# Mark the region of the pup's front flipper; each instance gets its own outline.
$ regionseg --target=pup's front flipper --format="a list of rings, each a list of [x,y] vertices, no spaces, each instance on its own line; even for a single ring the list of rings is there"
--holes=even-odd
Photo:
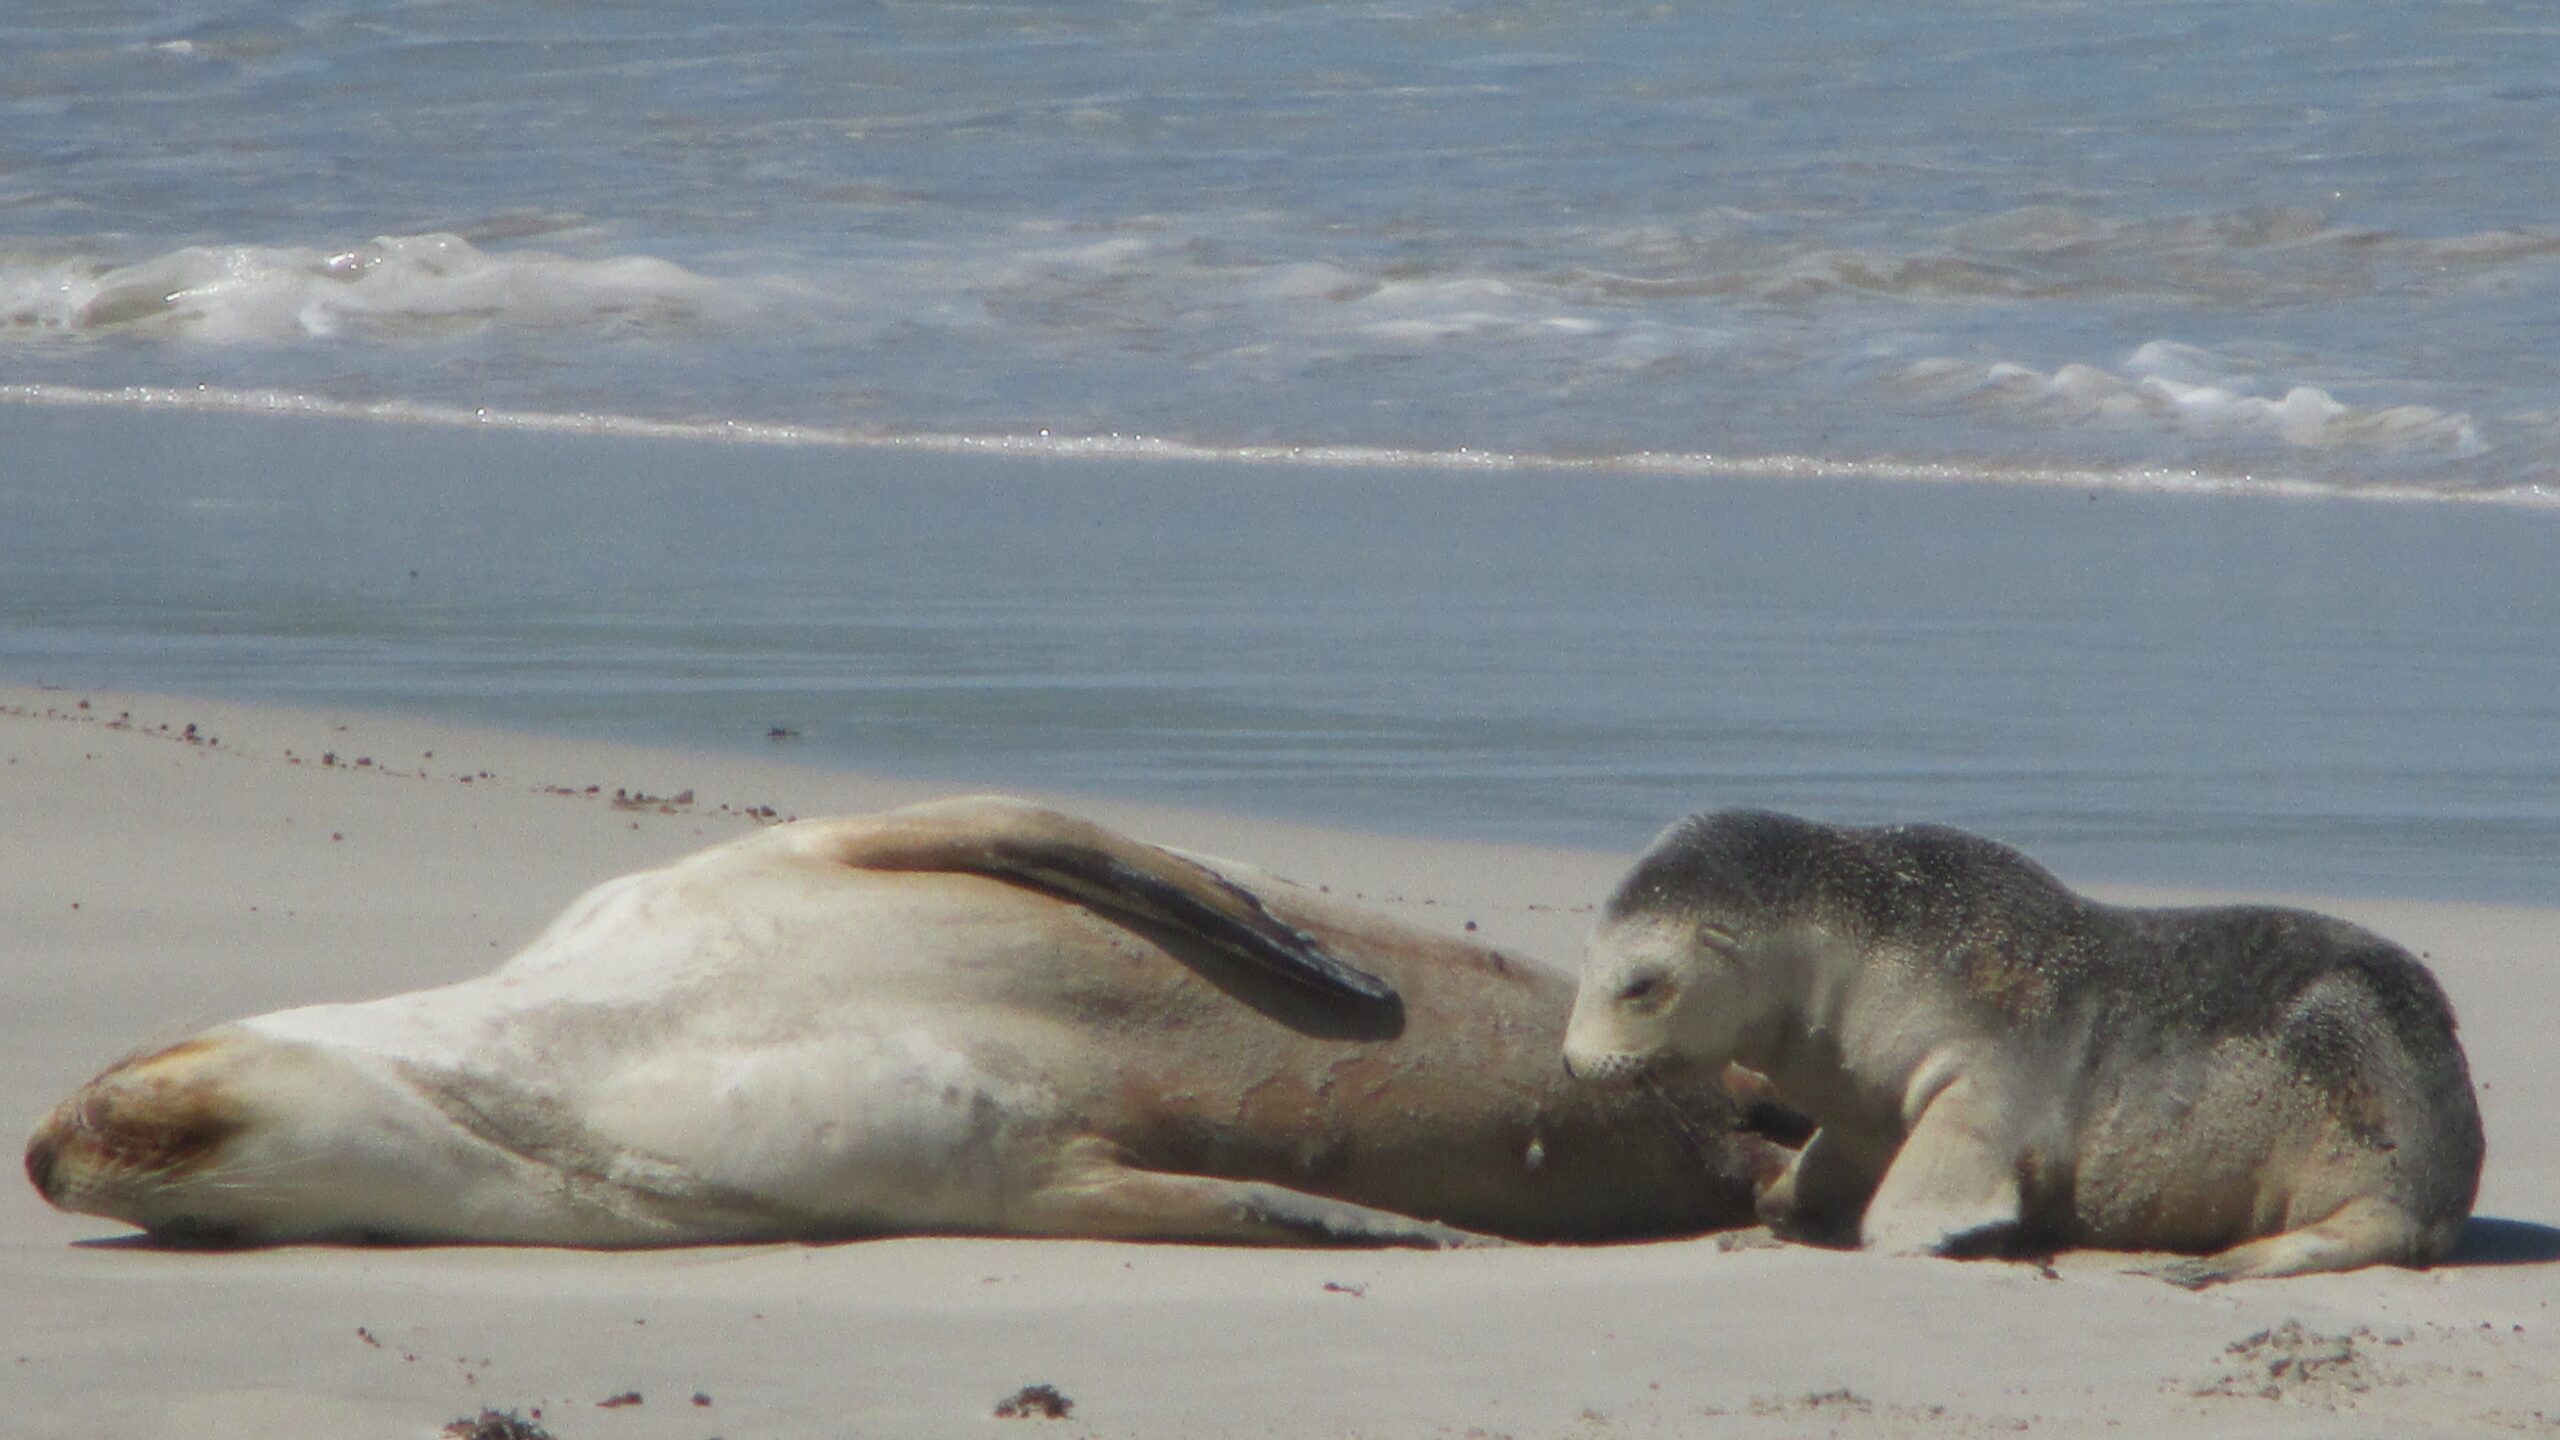
[[[1974,1256],[1998,1252],[2020,1226],[2022,1201],[2016,1137],[1998,1105],[1972,1076],[1960,1076],[1938,1089],[1904,1140],[1869,1205],[1861,1230],[1864,1245],[1886,1253]]]
[[[1855,1247],[1859,1242],[1859,1223],[1893,1154],[1892,1139],[1834,1124],[1821,1127],[1788,1162],[1780,1175],[1760,1190],[1755,1203],[1759,1219],[1781,1237],[1802,1243],[1835,1247]]]

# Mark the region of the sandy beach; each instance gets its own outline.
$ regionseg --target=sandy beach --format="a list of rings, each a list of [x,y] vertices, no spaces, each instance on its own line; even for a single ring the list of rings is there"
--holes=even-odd
[[[2429,957],[2459,1009],[2490,1142],[2477,1216],[2452,1264],[2178,1291],[2094,1253],[2037,1265],[1890,1260],[1740,1240],[1442,1253],[1299,1251],[944,1239],[620,1253],[498,1249],[161,1251],[120,1242],[113,1224],[53,1212],[23,1183],[0,1199],[0,1434],[57,1437],[429,1437],[487,1407],[533,1417],[558,1440],[1045,1434],[1107,1436],[2453,1435],[2560,1435],[2560,1081],[2549,1061],[2548,1017],[2560,1006],[2560,910],[2285,896],[2365,923]],[[788,816],[857,812],[949,792],[764,761],[640,749],[369,716],[20,686],[0,687],[0,988],[0,1111],[25,1129],[66,1090],[123,1053],[235,1015],[437,984],[492,967],[585,886]],[[1247,860],[1407,917],[1571,964],[1593,902],[1628,857],[1393,838],[1049,796],[1146,837]],[[999,1401],[1043,1383],[1073,1403],[1065,1419],[997,1419]]]

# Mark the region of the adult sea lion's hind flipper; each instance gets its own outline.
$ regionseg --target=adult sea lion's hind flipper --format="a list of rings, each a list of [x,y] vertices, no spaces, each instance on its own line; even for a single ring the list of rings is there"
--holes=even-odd
[[[1254,893],[1205,866],[1104,827],[1026,802],[993,796],[918,805],[880,816],[873,825],[844,836],[835,853],[845,863],[869,869],[942,871],[980,874],[1057,894],[1116,916],[1146,921],[1190,935],[1293,987],[1368,1010],[1397,1007],[1401,997],[1390,982],[1333,954],[1315,937],[1273,915]]]

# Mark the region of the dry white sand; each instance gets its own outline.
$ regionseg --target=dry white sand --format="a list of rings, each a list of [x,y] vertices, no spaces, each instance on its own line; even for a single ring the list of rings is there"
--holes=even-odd
[[[2050,1270],[1714,1242],[1428,1254],[944,1240],[617,1253],[465,1248],[182,1253],[113,1243],[114,1224],[53,1212],[23,1183],[0,1188],[0,1434],[54,1437],[424,1437],[487,1406],[532,1416],[560,1440],[1053,1434],[1106,1436],[2283,1435],[2560,1434],[2560,1068],[2549,1063],[2560,1002],[2560,912],[2341,899],[2318,902],[2429,954],[2459,1007],[2490,1134],[2480,1214],[2454,1264],[2182,1291],[2121,1272],[2121,1256],[2068,1255]],[[751,806],[810,816],[882,807],[928,792],[791,766],[482,732],[412,721],[0,686],[0,1111],[26,1130],[59,1095],[129,1049],[247,1012],[434,984],[489,968],[593,881],[741,832]],[[1246,859],[1404,914],[1569,963],[1593,901],[1627,858],[1363,837],[1223,817],[1068,801],[1147,836]],[[1074,1402],[1065,1421],[994,1418],[998,1401],[1043,1382]],[[692,797],[690,805],[615,807],[615,789]]]

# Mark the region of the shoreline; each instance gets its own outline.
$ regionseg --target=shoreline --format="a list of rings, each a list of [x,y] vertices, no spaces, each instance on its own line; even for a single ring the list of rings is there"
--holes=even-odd
[[[762,448],[175,415],[0,410],[30,469],[80,480],[0,500],[0,677],[284,704],[357,706],[649,745],[800,758],[859,772],[1047,788],[1403,834],[1632,852],[1673,816],[1707,804],[1753,805],[1859,824],[1928,817],[2009,841],[2072,877],[2537,903],[2550,894],[2538,857],[2560,848],[2560,750],[2531,677],[2560,664],[2546,525],[2473,508],[2327,505],[1952,486],[1302,468],[1265,485],[1190,463],[1062,465],[1023,457]]]
[[[483,778],[459,756],[502,751],[519,772],[487,778],[551,798],[599,802],[620,810],[744,825],[856,813],[974,792],[1018,795],[1167,838],[1202,828],[1266,833],[1285,845],[1324,844],[1364,863],[1406,858],[1407,849],[1477,852],[1489,860],[1537,858],[1591,884],[1578,909],[1587,915],[1639,850],[1502,840],[1422,826],[1399,828],[1070,788],[1019,785],[996,779],[861,770],[790,750],[788,737],[762,756],[747,747],[645,742],[399,710],[60,684],[0,675],[0,719],[84,723],[187,746],[190,723],[214,743],[226,728],[259,736],[251,746],[230,745],[231,757],[326,769],[320,758],[334,753],[349,774],[474,785]],[[2342,915],[2488,913],[2518,917],[2560,910],[2560,896],[2547,905],[2464,895],[2281,885],[2248,888],[2057,870],[2058,879],[2092,897],[2126,905],[2257,903],[2335,910]],[[424,755],[395,762],[391,744],[378,761],[352,738],[366,734],[422,738],[407,751],[446,745],[442,763]],[[1934,817],[1913,814],[1843,823],[1921,823]],[[1660,822],[1667,826],[1689,812],[1666,808]],[[130,726],[116,726],[116,711],[133,712]],[[687,791],[690,802],[660,808]],[[1559,954],[1578,952],[1579,934]],[[195,747],[222,754],[220,742]]]
[[[1476,448],[1404,449],[1348,443],[1211,443],[1132,433],[910,432],[769,420],[678,421],[609,413],[522,411],[401,400],[351,401],[282,390],[247,390],[208,385],[132,385],[104,388],[39,381],[0,381],[0,403],[33,409],[98,409],[353,422],[527,435],[589,435],[621,439],[845,450],[872,450],[1068,461],[1169,462],[1253,467],[1400,468],[1466,473],[1537,472],[1715,479],[1840,480],[1869,483],[2080,489],[2150,495],[2406,504],[2454,503],[2538,510],[2560,509],[2560,485],[2530,480],[2491,489],[2444,489],[2392,481],[2345,483],[2293,475],[2120,465],[1884,458],[1842,459],[1810,454],[1737,455],[1647,450],[1585,456]]]
[[[2429,954],[2460,1012],[2491,1143],[2477,1219],[2449,1265],[2242,1284],[2194,1295],[2123,1273],[2123,1257],[2077,1252],[2037,1265],[1894,1260],[1726,1240],[1417,1254],[935,1238],[630,1253],[452,1248],[184,1253],[123,1245],[111,1223],[53,1213],[21,1182],[0,1199],[0,1283],[22,1298],[0,1320],[15,1426],[54,1436],[142,1437],[280,1433],[423,1438],[484,1408],[531,1413],[558,1439],[980,1435],[1005,1397],[1047,1383],[1075,1402],[1067,1434],[1103,1436],[1736,1436],[2206,1433],[2244,1435],[2560,1434],[2560,1318],[2551,1310],[2560,1243],[2560,1079],[2547,1064],[2540,1020],[2557,999],[2554,910],[2346,898],[2315,902]],[[765,817],[880,808],[951,788],[382,716],[0,685],[0,920],[9,926],[0,1109],[25,1127],[72,1084],[136,1045],[265,1008],[404,990],[486,971],[592,882],[738,834]],[[1075,797],[1050,797],[1150,838],[1258,864],[1428,927],[1459,930],[1566,966],[1590,911],[1627,857],[1389,837]],[[2201,892],[2093,888],[2110,900],[2205,900]]]

